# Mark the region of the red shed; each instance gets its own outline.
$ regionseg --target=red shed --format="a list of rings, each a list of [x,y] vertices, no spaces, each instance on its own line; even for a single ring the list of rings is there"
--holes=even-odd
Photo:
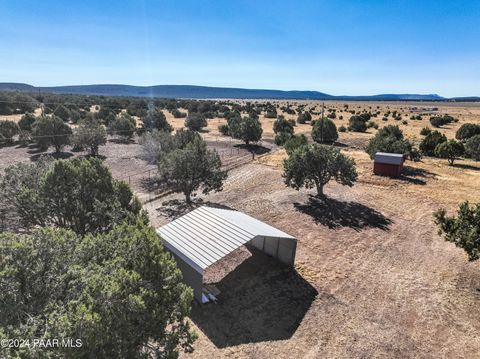
[[[374,158],[374,174],[379,175],[387,176],[396,177],[400,176],[403,166],[404,160],[404,155],[400,154],[389,153],[377,152]]]

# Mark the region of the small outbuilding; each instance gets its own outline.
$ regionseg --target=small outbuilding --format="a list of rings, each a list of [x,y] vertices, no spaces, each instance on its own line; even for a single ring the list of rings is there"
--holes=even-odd
[[[206,269],[243,245],[250,245],[283,263],[290,266],[294,265],[297,241],[294,237],[271,226],[239,211],[202,206],[175,220],[157,229],[157,232],[161,238],[164,246],[172,253],[183,275],[183,281],[193,289],[195,299],[202,304],[215,299],[215,293],[204,287],[203,276]]]
[[[404,159],[404,155],[400,154],[391,153],[377,152],[374,157],[374,168],[373,170],[375,175],[380,175],[387,176],[396,177],[400,176],[403,167]]]

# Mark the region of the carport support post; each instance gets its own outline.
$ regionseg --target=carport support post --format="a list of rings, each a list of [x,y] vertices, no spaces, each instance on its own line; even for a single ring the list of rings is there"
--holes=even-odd
[[[276,255],[276,259],[279,260],[279,254],[280,240],[282,239],[278,238],[277,239],[277,246]]]
[[[291,264],[292,268],[293,267],[295,266],[295,261],[297,245],[297,241],[294,241],[294,247],[291,253],[292,253]]]

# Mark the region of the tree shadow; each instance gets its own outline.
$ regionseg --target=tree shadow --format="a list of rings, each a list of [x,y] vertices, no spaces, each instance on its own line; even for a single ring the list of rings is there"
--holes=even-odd
[[[108,142],[111,142],[117,144],[123,144],[127,145],[130,144],[135,143],[135,141],[132,137],[132,139],[118,138],[113,137],[108,139]]]
[[[273,138],[262,138],[261,141],[261,143],[266,143],[273,146],[276,146],[275,142]]]
[[[102,161],[104,161],[108,158],[104,155],[100,155],[100,154],[93,155],[89,153],[86,153],[83,157],[87,159],[89,159],[93,158],[98,159]]]
[[[234,147],[246,150],[257,155],[261,155],[269,152],[272,150],[269,148],[261,145],[255,144],[248,144],[250,145],[242,144],[235,144]]]
[[[478,171],[480,171],[480,167],[474,166],[469,164],[455,163],[454,163],[453,167],[469,170]]]
[[[292,337],[318,294],[317,290],[293,269],[282,264],[276,260],[259,251],[251,249],[252,255],[215,285],[220,291],[216,304],[198,305],[192,308],[191,318],[198,327],[214,344],[218,349],[242,344],[276,340],[285,340]]]
[[[224,209],[228,209],[232,210],[233,208],[220,204],[208,201],[203,200],[202,198],[194,199],[189,205],[185,200],[173,199],[162,202],[162,206],[156,209],[159,214],[163,216],[168,218],[175,219],[201,206],[207,206],[211,207]]]
[[[28,149],[32,148],[32,145],[29,144],[28,141],[18,141],[20,142],[16,143],[16,147],[15,148],[19,149],[26,148],[30,148]]]
[[[62,152],[56,153],[58,152],[48,153],[41,152],[34,155],[30,156],[30,160],[33,162],[37,161],[42,157],[50,157],[56,160],[61,159],[67,159],[73,156],[73,153],[69,152]]]
[[[80,147],[72,146],[71,148],[71,152],[79,153],[81,152],[85,152],[86,150],[84,148]]]
[[[334,144],[335,147],[339,147],[344,148],[349,147],[349,145],[343,142],[339,142],[337,140]]]
[[[32,144],[34,145],[28,145],[28,148],[27,153],[30,154],[34,155],[36,154],[43,153],[47,152],[48,149],[45,149],[40,147],[36,144]]]
[[[205,201],[200,198],[197,203],[198,203],[198,206],[206,206],[214,208],[232,210],[237,210],[229,206],[219,203],[209,201]]]
[[[295,201],[294,206],[297,210],[310,216],[314,219],[315,223],[320,224],[332,229],[343,227],[349,227],[358,231],[365,228],[377,228],[388,232],[390,226],[393,222],[382,214],[374,209],[357,202],[344,202],[331,198],[318,198],[311,195],[307,204],[302,204]]]
[[[435,174],[427,170],[415,167],[408,166],[404,166],[402,170],[402,174],[397,178],[400,180],[414,184],[419,185],[426,185],[426,179],[431,178],[435,178]]]

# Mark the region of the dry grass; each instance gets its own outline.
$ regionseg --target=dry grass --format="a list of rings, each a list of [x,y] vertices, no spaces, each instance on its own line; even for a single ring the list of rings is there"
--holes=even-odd
[[[392,358],[475,358],[480,352],[480,262],[469,264],[463,251],[439,237],[432,215],[437,208],[445,207],[452,212],[462,200],[480,201],[480,164],[470,161],[458,161],[458,165],[450,167],[445,160],[426,159],[418,163],[407,162],[405,174],[400,180],[373,176],[371,161],[361,148],[376,131],[364,134],[341,133],[340,141],[349,145],[341,150],[356,159],[359,181],[351,188],[332,183],[326,187],[327,201],[319,201],[311,197],[312,191],[304,190],[298,191],[285,187],[281,175],[285,151],[275,150],[250,163],[231,170],[222,192],[203,197],[203,203],[221,205],[241,210],[297,237],[298,243],[295,271],[290,271],[261,254],[242,248],[209,270],[205,279],[219,287],[222,292],[218,305],[194,306],[191,318],[199,337],[193,354],[182,356],[196,358]],[[360,109],[379,106],[381,111],[412,107],[439,107],[439,113],[448,113],[459,118],[459,122],[441,130],[451,137],[463,122],[480,122],[480,104],[432,103],[349,103],[349,109]],[[145,167],[145,163],[135,158],[139,151],[138,145],[121,145],[109,143],[101,152],[116,178]],[[175,210],[182,195],[172,194],[145,204],[153,225],[158,226],[181,214],[167,211],[167,203],[172,203]],[[13,161],[29,159],[28,148],[1,148],[0,153],[0,170]],[[419,137],[419,130],[428,124],[428,116],[421,121],[409,121],[406,126],[390,118],[387,123],[397,123],[410,136]],[[230,139],[218,136],[217,126],[224,119],[213,119],[203,135],[213,144],[224,141],[228,146]],[[272,119],[262,119],[265,137],[272,138]],[[184,119],[175,119],[167,112],[168,119],[175,128],[183,127]],[[337,107],[337,115],[342,115],[343,102],[326,102],[326,107]],[[296,126],[296,132],[309,133],[311,128],[309,124]],[[343,113],[344,120],[336,120],[337,126],[347,121],[351,114]],[[307,106],[316,105],[319,111],[319,103],[308,102]]]
[[[296,236],[299,242],[296,261],[296,277],[287,277],[285,270],[266,259],[243,248],[210,270],[207,280],[216,284],[222,291],[219,304],[193,308],[192,319],[199,335],[192,358],[293,358],[396,357],[455,358],[476,357],[480,351],[480,313],[477,309],[480,303],[480,263],[469,263],[464,253],[438,236],[432,215],[437,208],[445,207],[452,211],[462,200],[480,201],[480,164],[462,160],[452,167],[442,160],[428,158],[418,163],[408,162],[404,177],[397,179],[373,176],[371,159],[361,149],[376,130],[366,134],[350,133],[341,134],[340,140],[350,146],[341,150],[355,158],[360,177],[352,189],[331,183],[326,190],[329,199],[325,204],[310,197],[311,191],[295,191],[284,186],[281,176],[282,162],[286,155],[283,150],[277,150],[258,159],[253,163],[231,171],[223,192],[207,196],[208,202],[239,209]],[[460,122],[441,130],[451,137],[463,122],[480,122],[479,105],[463,106],[456,104],[420,104],[439,107],[439,113],[448,113],[459,118]],[[419,130],[428,124],[428,116],[421,121],[409,121],[407,126],[391,119],[386,123],[398,123],[407,135],[419,138]],[[150,203],[148,209],[157,226],[172,219],[158,214],[159,202]],[[261,119],[265,137],[272,137],[272,119]],[[296,132],[310,133],[310,125],[298,125]],[[407,105],[380,103],[381,107],[399,108]],[[350,115],[344,114],[344,121],[335,120],[337,124],[346,122]],[[209,127],[210,135],[215,135],[216,128]]]
[[[15,114],[13,115],[0,115],[0,120],[7,120],[17,122],[22,118],[23,114]],[[39,108],[35,109],[34,113],[36,116],[40,116],[41,114],[41,110],[42,109]]]
[[[464,123],[471,122],[476,123],[480,122],[480,103],[406,102],[358,102],[324,101],[326,115],[328,109],[336,109],[337,117],[334,121],[338,128],[342,125],[347,127],[349,119],[352,115],[349,110],[361,111],[365,110],[370,111],[381,111],[377,118],[371,118],[381,127],[391,124],[397,125],[402,129],[406,136],[417,141],[421,139],[420,130],[426,126],[432,127],[429,121],[430,116],[438,115],[449,114],[458,119],[458,122],[443,127],[438,130],[450,138],[454,138],[456,130]],[[349,143],[354,142],[359,140],[363,143],[376,133],[376,129],[370,128],[367,133],[340,133],[339,141]],[[297,108],[296,104],[303,104],[307,110],[315,106],[315,112],[321,112],[322,101],[270,101],[281,106],[291,104],[293,109]],[[262,114],[260,117],[265,138],[273,139],[273,123],[276,119],[265,118]],[[218,131],[218,125],[226,122],[222,119],[215,119],[209,121],[208,131],[213,135],[220,135]],[[387,121],[382,121],[383,114],[389,111],[396,111],[402,115],[402,121],[396,121],[390,116]],[[298,124],[295,129],[296,133],[310,134],[311,130],[311,124]],[[179,128],[183,126],[183,119],[175,119],[168,113],[167,117],[174,125],[174,127]],[[424,111],[413,111],[409,109],[414,107],[421,108],[427,108],[438,107],[437,111],[428,112]],[[422,120],[410,120],[410,116],[418,113],[427,113]],[[296,120],[297,116],[284,113],[278,109],[278,113],[283,115],[288,119],[292,119]],[[314,120],[321,115],[313,115]],[[406,125],[402,123],[404,119],[408,122]],[[348,110],[344,108],[344,105],[348,105]],[[338,118],[343,115],[342,121]]]
[[[229,357],[243,358],[396,357],[447,357],[456,358],[475,357],[480,349],[480,312],[476,309],[480,303],[480,263],[468,263],[463,252],[438,237],[431,213],[440,206],[452,207],[466,197],[478,201],[480,195],[466,188],[452,191],[449,184],[452,180],[480,182],[480,171],[450,168],[444,163],[435,161],[415,164],[409,179],[394,180],[371,175],[371,164],[362,152],[352,151],[360,170],[360,180],[352,189],[332,184],[326,190],[329,199],[326,203],[319,203],[309,197],[310,191],[297,192],[284,186],[281,177],[281,170],[268,161],[268,157],[276,158],[278,154],[267,155],[261,161],[232,171],[222,193],[207,196],[208,201],[241,210],[296,236],[299,242],[296,261],[297,276],[289,277],[284,269],[273,264],[270,259],[252,256],[247,250],[241,250],[220,265],[219,275],[210,275],[224,293],[219,304],[194,308],[192,319],[200,336],[192,358]],[[158,216],[156,209],[161,203],[151,203],[148,209],[158,224],[168,222],[169,218]],[[421,172],[424,167],[430,168],[428,175]]]

